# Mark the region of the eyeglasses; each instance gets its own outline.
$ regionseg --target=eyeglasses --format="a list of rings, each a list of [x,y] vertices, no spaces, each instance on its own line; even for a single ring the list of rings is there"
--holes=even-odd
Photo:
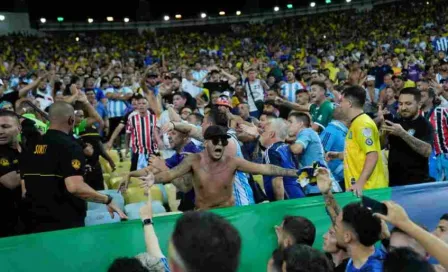
[[[218,145],[219,142],[221,142],[222,146],[227,146],[228,144],[228,139],[226,138],[219,137],[215,137],[210,139],[211,140],[213,145]]]

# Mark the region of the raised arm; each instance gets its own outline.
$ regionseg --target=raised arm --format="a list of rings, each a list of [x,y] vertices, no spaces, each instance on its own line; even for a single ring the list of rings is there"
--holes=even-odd
[[[429,255],[435,257],[444,268],[448,270],[448,254],[446,254],[448,251],[448,244],[422,228],[410,220],[405,210],[399,205],[391,201],[387,201],[383,203],[387,206],[388,212],[386,216],[381,214],[374,214],[379,218],[391,223],[406,233],[413,238],[422,245]]]
[[[287,100],[285,100],[281,98],[276,98],[275,102],[279,105],[284,106],[292,110],[304,112],[309,112],[309,108],[308,104],[307,106],[300,105],[296,103],[291,102]]]
[[[145,77],[142,77],[142,79],[140,83],[140,85],[148,101],[149,106],[156,116],[159,116],[161,113],[161,109],[160,104],[157,98],[154,93],[154,92],[151,91],[146,84]]]
[[[82,102],[86,110],[88,116],[90,116],[85,120],[87,121],[87,125],[90,126],[95,123],[97,123],[101,126],[105,125],[104,124],[103,120],[99,114],[93,106],[89,103],[85,94],[80,92],[78,101]]]
[[[42,76],[44,77],[40,77],[36,80],[30,84],[29,84],[23,88],[18,91],[19,93],[19,97],[23,97],[26,96],[29,91],[35,89],[39,85],[41,81],[45,79],[46,76]]]
[[[191,137],[199,141],[203,141],[202,129],[190,124],[178,122],[169,122],[162,128],[163,132],[166,132],[174,129],[174,130],[187,134]]]
[[[339,215],[341,210],[333,195],[331,191],[332,186],[332,182],[329,175],[328,169],[324,168],[319,168],[317,171],[317,184],[324,198],[326,209],[329,216],[333,224],[334,225],[335,225],[337,216]]]
[[[297,169],[288,169],[269,164],[258,164],[247,161],[247,160],[236,157],[232,159],[236,166],[236,170],[243,171],[241,172],[246,172],[257,175],[278,176],[286,176],[297,177]]]

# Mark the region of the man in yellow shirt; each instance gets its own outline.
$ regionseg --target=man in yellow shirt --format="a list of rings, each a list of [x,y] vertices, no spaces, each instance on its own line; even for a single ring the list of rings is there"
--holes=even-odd
[[[368,189],[383,188],[389,186],[384,171],[381,154],[381,149],[378,130],[374,121],[362,111],[366,98],[365,90],[359,86],[352,86],[343,91],[339,109],[346,118],[352,122],[346,137],[345,148],[344,152],[328,152],[326,155],[327,160],[336,159],[344,159],[344,175],[345,185],[348,191],[352,191],[358,196],[362,195],[362,189]]]

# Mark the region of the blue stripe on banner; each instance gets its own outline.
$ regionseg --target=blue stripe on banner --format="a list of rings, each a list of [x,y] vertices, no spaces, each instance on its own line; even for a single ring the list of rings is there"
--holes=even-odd
[[[433,231],[437,225],[439,219],[443,214],[448,213],[448,207],[446,204],[448,192],[448,182],[436,182],[432,183],[429,183],[405,186],[401,187],[392,187],[391,200],[392,200],[403,206],[412,220],[417,223],[423,224],[427,227],[429,231]]]

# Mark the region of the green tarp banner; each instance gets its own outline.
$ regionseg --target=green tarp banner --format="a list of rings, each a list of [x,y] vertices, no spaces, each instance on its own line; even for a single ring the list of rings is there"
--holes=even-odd
[[[0,239],[0,271],[29,272],[54,271],[75,272],[106,271],[108,267],[116,257],[133,256],[145,251],[142,225],[139,219],[127,222],[36,234]],[[323,200],[321,196],[302,199],[285,201],[242,207],[219,209],[213,211],[229,220],[240,232],[243,242],[240,271],[266,271],[266,264],[277,243],[274,226],[280,224],[284,215],[300,215],[308,218],[315,224],[317,231],[314,247],[321,248],[322,244],[322,237],[330,225],[330,221],[325,211]],[[179,214],[154,218],[155,227],[162,249],[166,253],[169,238]],[[368,196],[381,201],[390,199],[391,189],[382,189],[365,192]],[[357,199],[350,193],[336,195],[338,203],[342,206]]]

